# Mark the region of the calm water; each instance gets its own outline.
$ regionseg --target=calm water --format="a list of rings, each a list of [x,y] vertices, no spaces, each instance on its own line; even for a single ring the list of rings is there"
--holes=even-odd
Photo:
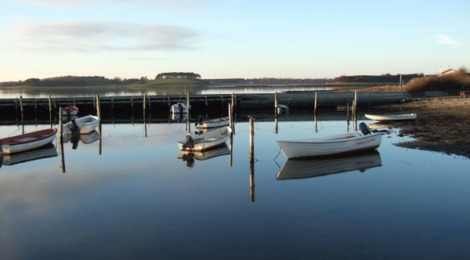
[[[248,123],[236,123],[233,145],[220,150],[219,156],[207,159],[198,157],[191,161],[180,159],[176,142],[184,137],[187,126],[183,123],[159,124],[102,124],[102,141],[93,137],[79,141],[74,148],[71,141],[64,144],[65,173],[61,153],[54,147],[48,149],[52,157],[8,165],[21,158],[4,158],[0,173],[0,253],[2,259],[291,259],[462,259],[470,257],[470,205],[467,200],[470,196],[470,160],[461,157],[397,147],[392,144],[405,140],[394,131],[385,136],[377,153],[327,160],[286,161],[275,140],[327,135],[352,131],[345,121],[318,121],[316,132],[313,121],[288,121],[288,117],[280,117],[277,134],[274,122],[255,122],[255,167],[250,169]],[[21,126],[0,126],[2,136],[22,133]],[[49,126],[25,126],[26,132]]]
[[[181,87],[181,91],[177,91],[177,88],[168,88],[162,87],[146,91],[123,86],[114,88],[109,86],[107,87],[68,87],[64,89],[46,88],[38,88],[25,90],[13,88],[0,88],[0,98],[17,98],[21,96],[25,98],[47,98],[50,96],[54,98],[59,97],[83,97],[100,95],[103,96],[131,96],[135,95],[140,96],[145,93],[149,95],[156,95],[185,94],[185,89]],[[306,86],[281,86],[259,87],[245,87],[223,86],[218,87],[214,86],[200,89],[188,89],[193,94],[205,95],[216,94],[249,94],[272,93],[287,91],[306,91],[329,90],[335,89],[332,87],[324,85]],[[347,89],[344,85],[343,88]]]

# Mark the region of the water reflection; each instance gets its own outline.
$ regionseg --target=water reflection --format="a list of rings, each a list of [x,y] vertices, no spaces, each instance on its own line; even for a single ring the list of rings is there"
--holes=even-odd
[[[37,149],[24,152],[21,153],[0,155],[0,159],[2,156],[3,158],[0,162],[3,161],[2,164],[10,166],[13,165],[43,159],[53,157],[57,157],[58,155],[56,147],[52,143]]]
[[[78,148],[79,142],[82,142],[84,144],[90,144],[99,140],[100,139],[100,135],[98,131],[94,130],[88,134],[65,134],[63,137],[63,142],[64,144],[70,142],[72,143],[72,149],[74,149],[74,150]]]
[[[186,162],[186,166],[190,168],[193,168],[195,163],[195,159],[199,161],[202,161],[221,156],[230,155],[230,151],[229,147],[225,144],[221,145],[223,146],[209,150],[205,151],[188,151],[180,150],[177,158],[182,160],[182,161]]]
[[[366,152],[339,156],[310,159],[296,160],[287,160],[277,175],[277,180],[297,179],[318,177],[332,174],[349,172],[352,171],[358,171],[363,172],[371,168],[383,166],[380,154],[377,150]]]

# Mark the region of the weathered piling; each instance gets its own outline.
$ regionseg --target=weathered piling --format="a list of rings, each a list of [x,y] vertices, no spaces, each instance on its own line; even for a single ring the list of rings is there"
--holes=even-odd
[[[278,96],[276,91],[274,94],[274,108],[275,114],[277,113],[278,103]]]
[[[314,114],[316,117],[317,113],[317,105],[318,103],[317,104],[318,95],[317,97],[317,92],[315,91],[314,106]]]
[[[254,121],[255,119],[251,116],[249,116],[249,154],[250,162],[254,161],[254,134],[255,136],[254,129]]]
[[[99,95],[96,95],[96,111],[97,117],[99,117],[101,121],[101,110],[100,103],[100,99]]]
[[[62,173],[65,173],[66,171],[65,161],[64,148],[63,132],[62,117],[62,107],[59,107],[59,113],[58,118],[59,116],[59,122],[58,126],[59,130],[59,141],[58,143],[61,156],[61,163]]]
[[[186,113],[187,119],[187,132],[190,132],[191,130],[190,113],[191,108],[190,105],[190,98],[189,91],[186,91],[186,99],[187,115]]]
[[[22,96],[19,97],[20,107],[21,123],[21,125],[24,125],[24,111],[23,104],[23,100]]]
[[[52,118],[53,118],[52,114],[53,116],[52,109],[52,99],[50,94],[48,100],[49,115],[50,123],[50,127],[52,128],[53,123]]]

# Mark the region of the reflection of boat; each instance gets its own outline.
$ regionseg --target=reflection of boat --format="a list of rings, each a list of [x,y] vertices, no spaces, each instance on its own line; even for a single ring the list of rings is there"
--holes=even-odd
[[[58,154],[55,146],[51,143],[48,144],[40,148],[20,153],[5,155],[3,157],[3,165],[12,165],[30,161],[47,158],[54,157],[58,156]]]
[[[294,179],[317,177],[331,174],[348,172],[358,170],[362,172],[370,168],[382,166],[381,157],[379,152],[375,150],[366,152],[339,156],[317,158],[304,160],[287,160],[279,172],[276,178],[279,180]]]
[[[410,114],[387,114],[379,115],[365,114],[365,117],[372,120],[379,121],[395,121],[408,120],[412,120],[416,119],[417,115],[413,113],[408,113]]]
[[[195,123],[196,128],[213,128],[227,126],[229,125],[229,117],[223,117],[215,119],[208,120],[204,120],[203,121],[202,116],[199,116],[198,122]]]
[[[51,129],[46,129],[32,132],[15,136],[0,139],[1,150],[3,154],[8,154],[21,152],[35,149],[50,143],[54,140],[57,132],[57,128],[49,128]]]
[[[78,107],[71,105],[67,106],[62,108],[62,115],[76,116],[77,115],[79,110]]]
[[[186,117],[185,115],[187,114],[179,113],[173,113],[169,114],[171,115],[171,121],[175,121],[182,122],[186,121]]]
[[[100,139],[100,135],[98,131],[94,130],[93,131],[86,135],[80,135],[80,141],[85,144],[90,144]]]
[[[198,136],[193,135],[190,133],[186,134],[186,140],[182,140],[177,142],[178,147],[182,150],[197,151],[203,151],[214,148],[225,143],[229,136],[232,130],[230,127],[221,127],[207,132]]]
[[[213,158],[230,154],[230,150],[226,144],[225,143],[216,148],[205,151],[187,151],[181,150],[178,155],[178,159],[183,159],[181,160],[186,161],[187,166],[189,167],[193,167],[194,163],[194,159],[201,161],[206,160]]]
[[[291,140],[279,140],[277,141],[282,151],[287,158],[290,159],[306,157],[323,156],[353,152],[375,149],[381,145],[382,133],[370,133],[370,132],[365,124],[361,122],[361,131],[365,126],[367,129],[363,131],[369,134],[362,135],[359,133],[350,133],[311,139]]]
[[[188,111],[186,105],[184,103],[178,102],[178,103],[171,105],[170,111],[172,112],[170,113],[188,113]]]
[[[75,133],[84,134],[88,134],[95,130],[98,125],[100,121],[100,118],[96,116],[91,115],[87,115],[87,116],[77,118],[70,121],[63,125],[63,130],[64,134],[71,134]]]
[[[90,144],[98,140],[99,140],[100,136],[99,132],[95,130],[90,133],[85,135],[75,134],[68,134],[63,136],[63,143],[71,142],[73,146],[72,145],[72,149],[77,149],[79,141],[80,141],[85,144]]]

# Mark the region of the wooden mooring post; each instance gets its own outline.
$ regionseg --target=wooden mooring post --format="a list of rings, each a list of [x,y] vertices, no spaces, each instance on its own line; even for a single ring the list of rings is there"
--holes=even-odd
[[[100,118],[100,122],[101,122],[101,112],[100,103],[100,99],[99,95],[96,95],[96,111],[97,117],[99,117]]]
[[[317,112],[317,93],[315,90],[314,105],[314,114],[316,118]]]
[[[53,124],[52,117],[53,119],[52,114],[53,116],[52,109],[52,99],[50,94],[48,100],[49,113],[50,123],[50,124],[51,129]]]
[[[59,121],[58,125],[59,131],[59,141],[58,143],[61,156],[61,163],[62,173],[65,173],[66,171],[65,163],[64,146],[63,133],[62,114],[62,107],[59,107]]]
[[[21,121],[21,125],[24,125],[24,113],[23,104],[23,100],[22,96],[19,97],[20,107],[20,111]],[[23,133],[24,135],[24,130]]]

